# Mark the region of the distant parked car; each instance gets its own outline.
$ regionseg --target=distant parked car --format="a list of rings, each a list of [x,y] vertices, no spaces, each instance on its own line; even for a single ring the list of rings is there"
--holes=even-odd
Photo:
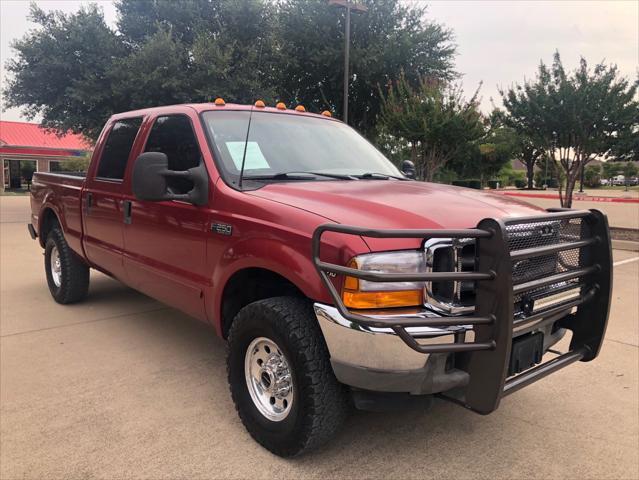
[[[618,175],[612,178],[613,185],[621,186],[625,185],[625,176],[623,175]]]
[[[600,185],[605,186],[609,185],[610,183],[608,179],[600,179]]]

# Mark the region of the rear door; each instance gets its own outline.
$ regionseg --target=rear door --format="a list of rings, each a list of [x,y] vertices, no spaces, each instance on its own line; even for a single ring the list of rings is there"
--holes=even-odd
[[[123,207],[125,191],[124,178],[126,169],[131,158],[143,117],[133,117],[117,120],[113,122],[101,147],[101,152],[96,152],[99,156],[98,162],[87,177],[83,199],[84,217],[84,244],[87,257],[91,263],[122,281],[126,281],[122,256],[124,244],[123,229],[124,214]]]
[[[197,206],[181,201],[152,202],[139,200],[130,195],[127,200],[130,204],[130,217],[124,226],[124,264],[130,284],[137,289],[202,320],[206,319],[204,304],[204,292],[212,283],[206,260],[206,242],[208,237],[209,211],[207,206]],[[202,152],[194,131],[192,119],[186,112],[159,116],[150,119],[151,126],[143,151],[167,154],[170,170],[185,170],[199,165],[203,160]],[[186,193],[194,187],[191,181],[179,178],[168,178],[169,189],[176,194]]]

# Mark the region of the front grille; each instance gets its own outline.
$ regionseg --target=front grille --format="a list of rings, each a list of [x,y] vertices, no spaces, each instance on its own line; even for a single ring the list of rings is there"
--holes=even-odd
[[[589,226],[581,218],[572,218],[563,220],[543,221],[531,223],[509,223],[506,227],[506,242],[511,253],[540,248],[583,240],[590,238]],[[576,248],[555,253],[540,254],[521,259],[515,259],[512,263],[512,280],[514,286],[523,284],[580,268],[587,264],[584,254],[585,249]],[[425,243],[428,272],[469,272],[477,269],[477,262],[474,239],[436,239]],[[427,282],[425,289],[425,302],[427,306],[437,311],[449,314],[465,314],[474,310],[476,282],[456,281],[442,281],[440,282]],[[543,299],[580,287],[583,283],[581,278],[575,278],[517,293],[513,297],[515,318],[523,318],[532,313],[537,311],[534,306],[537,301],[544,305]],[[549,308],[561,304],[557,303],[547,306]]]
[[[477,264],[474,239],[436,239],[431,241],[427,241],[425,245],[427,270],[431,272],[471,272],[476,270]],[[426,306],[446,314],[461,314],[474,311],[475,301],[475,281],[439,281],[437,282],[425,282],[424,295]]]
[[[587,239],[591,236],[588,226],[581,217],[561,220],[518,224],[514,223],[506,226],[507,242],[511,253],[519,251],[573,242]],[[518,285],[542,279],[557,274],[577,269],[586,264],[581,247],[550,254],[534,256],[526,259],[514,260],[512,264],[513,280],[513,285]],[[575,278],[528,290],[514,295],[514,310],[515,318],[523,318],[531,314],[534,303],[563,291],[573,290],[582,284],[582,279]]]

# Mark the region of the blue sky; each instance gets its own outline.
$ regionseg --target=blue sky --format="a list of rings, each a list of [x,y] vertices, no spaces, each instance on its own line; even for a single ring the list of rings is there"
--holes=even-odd
[[[558,49],[567,68],[574,68],[582,55],[593,65],[602,60],[617,64],[624,75],[635,79],[639,71],[639,1],[606,1],[460,1],[428,1],[428,18],[446,25],[454,30],[459,53],[456,60],[457,70],[464,75],[461,80],[467,95],[472,94],[482,80],[482,110],[490,111],[492,97],[499,106],[498,86],[507,86],[533,77],[540,60],[551,62],[553,52]],[[30,2],[24,0],[0,0],[0,54],[2,65],[13,55],[10,45],[11,41],[24,35],[33,25],[26,20]],[[55,9],[69,12],[77,10],[80,5],[89,2],[76,0],[49,0],[36,2],[46,10]],[[107,22],[113,26],[118,14],[111,0],[94,1],[103,8]],[[19,110],[12,109],[1,113],[3,120],[22,120]],[[3,66],[0,70],[0,84],[4,86],[5,74]],[[421,0],[406,0],[407,4]]]

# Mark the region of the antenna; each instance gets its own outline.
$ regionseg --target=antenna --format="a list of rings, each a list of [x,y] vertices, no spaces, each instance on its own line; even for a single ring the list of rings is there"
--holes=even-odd
[[[243,175],[244,172],[246,156],[248,144],[250,130],[251,126],[252,114],[255,108],[255,105],[252,105],[250,111],[246,134],[242,160],[239,179],[238,187],[241,191],[242,187]],[[259,76],[261,62],[262,48],[262,36],[260,36],[259,43],[259,50],[257,66],[257,72]],[[252,95],[254,99],[255,93],[253,90]]]
[[[253,111],[255,107],[251,106],[246,134],[242,160],[238,187],[242,190],[242,183],[246,157],[248,142],[251,124],[252,116]]]

